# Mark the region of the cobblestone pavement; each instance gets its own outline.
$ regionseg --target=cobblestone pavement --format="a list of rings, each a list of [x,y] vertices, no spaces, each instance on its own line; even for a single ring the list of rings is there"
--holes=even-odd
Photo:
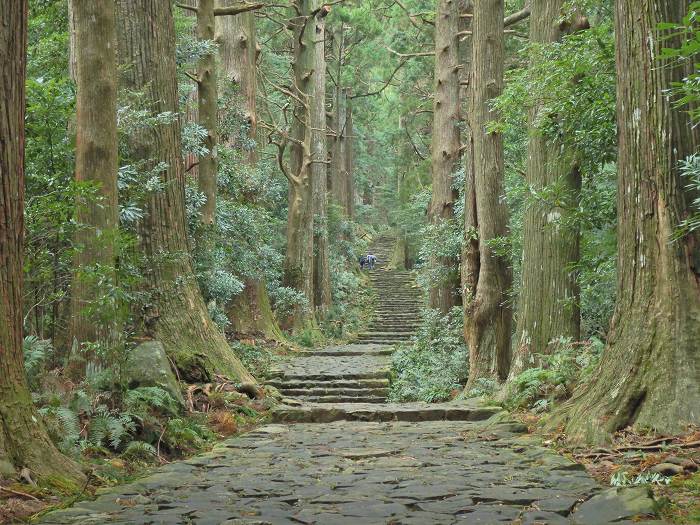
[[[279,389],[285,398],[273,414],[276,423],[218,444],[210,453],[166,466],[141,481],[104,491],[96,500],[47,515],[42,524],[220,524],[237,525],[318,524],[376,525],[486,524],[598,525],[638,523],[653,511],[653,501],[644,489],[602,489],[580,466],[541,447],[536,439],[527,435],[523,425],[507,420],[499,408],[470,401],[437,404],[415,403],[387,403],[391,343],[408,337],[415,326],[418,306],[400,307],[411,290],[389,295],[377,308],[377,321],[357,344],[310,350],[284,362],[268,384]],[[410,288],[409,274],[377,270],[372,276],[374,286],[385,292],[402,282],[404,290]],[[377,251],[380,263],[389,256],[387,244]]]
[[[210,453],[166,466],[143,480],[103,492],[95,501],[79,503],[76,507],[49,514],[42,523],[49,524],[331,524],[489,524],[508,523],[531,524],[631,524],[633,515],[651,511],[652,502],[642,489],[601,490],[580,466],[537,445],[534,439],[521,435],[519,425],[440,421],[416,423],[399,422],[381,423],[338,422],[327,424],[270,425],[218,445]]]

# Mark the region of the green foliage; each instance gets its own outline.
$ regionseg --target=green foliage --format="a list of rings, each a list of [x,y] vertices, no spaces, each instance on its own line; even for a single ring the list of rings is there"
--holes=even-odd
[[[694,70],[685,76],[680,82],[674,83],[672,90],[676,105],[687,109],[691,119],[695,122],[700,121],[700,108],[698,104],[700,100],[700,69],[695,61],[700,53],[700,2],[694,0],[690,4],[687,15],[679,22],[672,21],[660,23],[658,27],[662,37],[669,46],[663,48],[659,58],[665,65],[680,66],[690,63],[694,64]]]
[[[231,342],[231,347],[247,370],[255,377],[260,379],[265,377],[275,361],[275,356],[266,348],[237,341]]]
[[[540,366],[527,369],[517,376],[511,384],[506,403],[510,408],[527,408],[535,412],[542,412],[548,410],[554,400],[568,397],[576,384],[587,381],[597,365],[604,343],[597,339],[583,343],[576,343],[564,338],[552,344],[552,353],[545,355],[538,354],[537,358],[542,362]]]
[[[40,339],[33,335],[27,335],[23,341],[24,365],[26,375],[30,388],[34,389],[38,388],[41,377],[47,372],[47,363],[51,360],[53,352],[53,348],[50,341]]]
[[[182,451],[186,453],[191,453],[202,448],[207,442],[213,440],[215,436],[205,425],[198,422],[191,418],[170,418],[166,423],[162,441],[165,446],[171,450],[176,451]]]
[[[700,155],[695,154],[680,162],[680,171],[686,182],[686,187],[691,195],[700,195]],[[674,235],[675,238],[678,239],[690,233],[700,230],[700,197],[695,197],[690,204],[691,213],[687,218],[682,221]]]
[[[669,485],[672,479],[657,473],[653,473],[648,471],[643,472],[632,478],[630,478],[628,473],[624,471],[618,471],[611,476],[610,485],[614,487],[619,487],[645,485],[653,484],[654,485]]]
[[[423,313],[423,319],[420,327],[410,344],[399,346],[392,359],[392,381],[390,401],[415,401],[419,400],[429,402],[444,401],[450,398],[455,390],[460,390],[468,375],[468,350],[463,339],[462,311],[457,307],[443,317],[439,311],[427,309]]]

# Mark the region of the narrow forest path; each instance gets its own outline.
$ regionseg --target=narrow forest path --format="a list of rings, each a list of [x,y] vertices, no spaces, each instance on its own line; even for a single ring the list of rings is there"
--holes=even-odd
[[[645,488],[603,489],[579,465],[544,448],[520,423],[491,417],[501,412],[498,407],[484,406],[473,400],[437,404],[415,403],[387,403],[391,343],[409,338],[418,323],[420,300],[409,273],[385,269],[390,238],[376,248],[380,263],[370,276],[378,295],[375,319],[367,332],[359,336],[357,343],[307,351],[282,363],[277,377],[269,381],[288,397],[287,405],[274,411],[275,422],[218,444],[211,452],[163,467],[144,479],[103,492],[96,500],[47,515],[42,523],[61,524],[312,524],[324,525],[433,524],[578,524],[582,525],[631,524],[635,515],[653,510]]]

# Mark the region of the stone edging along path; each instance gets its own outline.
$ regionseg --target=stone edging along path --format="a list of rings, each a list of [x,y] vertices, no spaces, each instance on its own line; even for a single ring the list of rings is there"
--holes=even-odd
[[[499,408],[470,401],[436,404],[414,403],[388,403],[390,348],[385,343],[409,337],[415,325],[412,309],[399,308],[409,286],[409,275],[378,269],[371,275],[375,287],[399,288],[398,297],[386,292],[373,327],[360,337],[360,343],[308,351],[283,363],[272,383],[287,397],[286,404],[273,411],[274,423],[222,442],[206,454],[164,466],[143,480],[102,491],[97,499],[45,515],[42,524],[222,524],[235,525],[294,524],[386,524],[573,524],[586,525],[652,523],[654,502],[645,488],[612,489],[600,487],[579,465],[544,448],[536,437],[527,434],[524,425],[509,420]],[[374,251],[380,262],[388,259],[388,240]]]

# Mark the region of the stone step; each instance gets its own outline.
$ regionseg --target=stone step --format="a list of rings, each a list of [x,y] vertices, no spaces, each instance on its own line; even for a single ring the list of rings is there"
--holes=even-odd
[[[390,330],[392,332],[408,332],[412,333],[416,331],[418,325],[412,325],[397,323],[395,324],[382,323],[378,324],[373,324],[368,328],[367,333],[372,333]]]
[[[284,423],[328,423],[339,420],[380,422],[387,421],[440,421],[444,420],[457,421],[483,421],[496,414],[500,411],[500,407],[481,405],[474,401],[455,402],[431,404],[425,403],[387,403],[379,404],[347,403],[308,403],[298,407],[282,406],[272,410],[271,417],[275,422]]]
[[[410,337],[414,332],[409,331],[405,332],[396,332],[374,331],[369,332],[365,332],[356,336],[356,339],[361,341],[368,338],[375,339],[385,339],[389,340],[396,339],[406,339]]]
[[[389,355],[394,352],[391,348],[381,347],[379,348],[369,348],[365,350],[360,349],[344,350],[329,350],[323,349],[317,350],[299,351],[299,356],[349,356],[372,355],[376,356],[383,355]],[[356,346],[375,346],[373,345],[353,345]]]
[[[389,387],[373,388],[324,388],[320,387],[308,388],[289,388],[281,385],[278,389],[283,395],[294,397],[329,396],[329,395],[350,397],[352,398],[372,396],[381,397],[386,397],[389,391]]]
[[[316,387],[321,388],[340,388],[361,389],[388,388],[390,384],[389,378],[382,378],[378,379],[367,379],[351,380],[341,379],[329,381],[311,380],[270,380],[265,383],[279,389],[282,388],[297,389],[312,388]]]
[[[332,396],[299,396],[294,398],[305,403],[334,404],[342,403],[345,404],[364,404],[368,403],[373,404],[377,404],[386,402],[386,396],[369,396],[359,397],[337,396]]]
[[[372,372],[353,373],[351,372],[346,373],[328,374],[309,373],[301,375],[302,374],[285,374],[281,379],[285,381],[325,381],[348,380],[367,380],[384,379],[389,377],[389,369],[380,369]]]

